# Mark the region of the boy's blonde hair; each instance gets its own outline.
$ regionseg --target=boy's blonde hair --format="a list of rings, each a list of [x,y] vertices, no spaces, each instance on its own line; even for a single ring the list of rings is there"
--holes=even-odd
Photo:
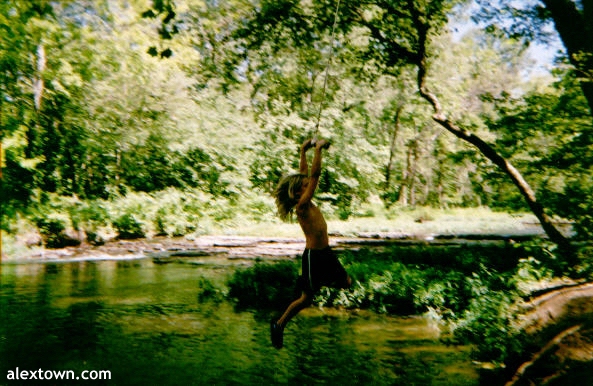
[[[281,178],[273,194],[276,204],[279,216],[284,221],[289,221],[294,208],[298,201],[296,194],[300,191],[303,181],[309,176],[302,174],[294,174],[292,175],[288,175]]]

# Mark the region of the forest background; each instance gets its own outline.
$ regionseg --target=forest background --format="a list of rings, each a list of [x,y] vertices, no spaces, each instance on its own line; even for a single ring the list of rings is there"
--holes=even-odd
[[[351,222],[361,218],[388,232],[397,218],[412,212],[415,220],[430,219],[438,209],[479,208],[470,215],[489,217],[492,211],[521,214],[534,209],[525,194],[493,158],[472,140],[476,138],[525,179],[543,213],[554,221],[571,221],[577,238],[588,240],[593,231],[592,116],[586,90],[591,88],[593,50],[569,48],[558,36],[551,5],[562,3],[585,19],[592,2],[524,2],[508,5],[476,1],[389,2],[344,2],[336,15],[336,1],[181,0],[13,1],[1,3],[0,66],[0,119],[2,130],[2,255],[19,254],[23,246],[40,242],[51,248],[86,241],[98,244],[112,237],[131,238],[158,235],[176,236],[234,232],[267,223],[266,233],[278,227],[271,191],[281,175],[296,170],[300,142],[315,135],[331,140],[317,197],[329,219]],[[557,60],[544,68],[533,56],[533,45],[558,47]]]
[[[314,136],[331,140],[316,197],[334,233],[432,231],[440,233],[511,231],[519,215],[540,223],[548,238],[522,243],[504,242],[502,247],[467,249],[396,248],[394,253],[344,251],[341,257],[357,285],[355,292],[327,293],[321,304],[399,313],[429,313],[449,322],[456,342],[476,344],[480,360],[506,363],[509,375],[542,346],[545,351],[565,325],[560,316],[584,323],[581,342],[592,342],[591,305],[593,270],[593,59],[593,0],[555,0],[502,2],[479,0],[378,0],[374,1],[268,0],[12,0],[0,2],[1,233],[3,261],[32,256],[37,249],[157,236],[192,238],[208,234],[301,235],[296,224],[280,225],[271,194],[281,175],[298,170],[299,144]],[[298,268],[291,260],[236,271],[225,292],[205,284],[201,291],[212,296],[226,295],[251,307],[265,308],[257,299],[297,277]],[[526,338],[516,322],[524,301],[560,285],[590,291],[581,307],[567,307],[542,325],[542,339]],[[543,304],[528,321],[549,314],[557,308]],[[448,215],[462,219],[432,227],[425,224]],[[553,62],[533,56],[543,51],[557,51]],[[560,223],[570,223],[571,232],[560,232]]]

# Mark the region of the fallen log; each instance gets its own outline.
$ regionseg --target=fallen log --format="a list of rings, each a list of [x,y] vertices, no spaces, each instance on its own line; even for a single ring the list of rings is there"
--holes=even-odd
[[[586,283],[575,286],[562,288],[539,296],[524,304],[522,311],[523,317],[520,323],[520,329],[531,335],[537,334],[549,328],[559,324],[562,320],[573,319],[577,320],[588,318],[590,319],[593,314],[593,283]]]

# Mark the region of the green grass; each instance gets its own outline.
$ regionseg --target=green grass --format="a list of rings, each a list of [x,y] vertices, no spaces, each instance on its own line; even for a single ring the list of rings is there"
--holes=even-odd
[[[394,234],[426,236],[436,234],[507,234],[521,232],[538,227],[537,219],[532,214],[512,214],[493,211],[487,208],[467,208],[445,209],[423,208],[394,210],[389,212],[382,208],[377,208],[373,213],[373,217],[353,217],[347,220],[339,220],[328,215],[328,232],[335,235],[354,236],[362,234],[372,235],[373,234],[382,235]],[[301,236],[301,231],[297,223],[288,224],[277,221],[268,221],[260,223],[246,224],[233,229],[220,228],[221,233],[231,233],[236,235],[257,236]]]
[[[515,215],[493,212],[485,208],[480,208],[445,210],[423,208],[407,211],[402,211],[388,218],[377,217],[369,218],[355,218],[349,221],[341,222],[330,222],[330,226],[334,226],[337,230],[345,233],[350,232],[399,232],[405,234],[452,234],[475,233],[495,233],[519,231],[523,230],[527,227],[526,223],[535,222],[535,217],[528,215]]]

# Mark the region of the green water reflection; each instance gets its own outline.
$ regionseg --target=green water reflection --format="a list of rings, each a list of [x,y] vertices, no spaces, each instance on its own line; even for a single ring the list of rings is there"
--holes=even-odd
[[[468,347],[447,347],[438,341],[438,329],[425,318],[395,318],[370,312],[311,308],[304,311],[289,325],[285,335],[285,348],[279,351],[271,347],[268,322],[271,312],[238,312],[224,299],[201,301],[198,296],[201,283],[206,278],[221,289],[234,267],[180,264],[155,265],[150,259],[129,261],[109,261],[45,264],[3,265],[2,270],[0,340],[1,375],[0,384],[13,384],[5,379],[7,372],[16,368],[34,370],[111,370],[111,381],[93,381],[94,384],[140,385],[153,384],[218,384],[223,385],[282,384],[465,385],[478,385],[478,374],[471,362]]]

